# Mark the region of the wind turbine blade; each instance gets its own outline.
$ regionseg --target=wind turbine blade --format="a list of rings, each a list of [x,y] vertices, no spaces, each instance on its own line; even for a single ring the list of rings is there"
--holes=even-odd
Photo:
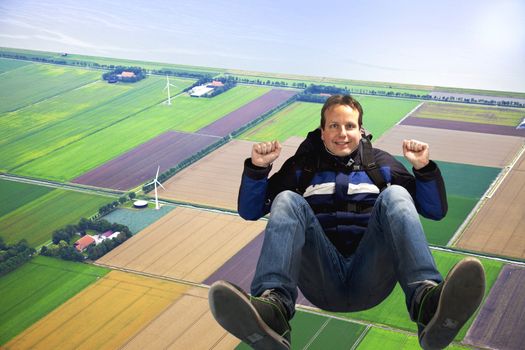
[[[148,186],[154,184],[155,182],[155,180],[151,182],[144,185],[144,186]]]
[[[155,180],[155,181],[159,182],[157,181],[158,177],[160,168],[160,165],[159,165],[156,173]]]
[[[165,190],[167,189],[161,184],[161,183],[157,181],[158,185],[161,187]]]

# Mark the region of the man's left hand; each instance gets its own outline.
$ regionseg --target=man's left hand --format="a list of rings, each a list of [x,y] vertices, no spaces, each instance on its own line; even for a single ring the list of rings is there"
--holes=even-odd
[[[403,140],[403,154],[406,159],[411,163],[414,169],[418,170],[426,166],[429,162],[429,145],[420,141],[411,139],[412,140]]]

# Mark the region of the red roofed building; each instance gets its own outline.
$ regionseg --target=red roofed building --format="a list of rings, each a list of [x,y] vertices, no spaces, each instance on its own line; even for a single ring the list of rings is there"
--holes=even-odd
[[[212,81],[209,85],[208,83],[208,87],[221,87],[225,85],[222,82],[218,81]]]
[[[133,72],[124,71],[120,74],[122,78],[130,78],[135,77],[135,73]]]
[[[80,252],[84,251],[86,248],[93,244],[95,244],[95,240],[92,236],[88,235],[84,235],[86,236],[81,237],[75,244],[76,249]]]

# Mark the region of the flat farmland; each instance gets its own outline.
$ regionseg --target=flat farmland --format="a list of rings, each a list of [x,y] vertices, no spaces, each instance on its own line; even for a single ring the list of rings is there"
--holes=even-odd
[[[506,265],[501,272],[484,305],[480,312],[478,317],[470,329],[465,339],[465,343],[481,348],[494,349],[522,349],[525,341],[525,319],[523,316],[525,312],[525,292],[523,288],[525,284],[525,268],[522,266],[510,265]]]
[[[84,184],[97,187],[101,187],[122,190],[126,190],[140,185],[148,180],[153,179],[159,166],[161,173],[175,166],[181,162],[216,142],[220,140],[218,137],[196,134],[182,133],[173,131],[169,131],[116,158],[73,180],[74,183]]]
[[[81,86],[99,80],[102,72],[70,67],[41,64],[29,64],[16,69],[4,72],[0,77],[0,113],[16,110],[17,109]]]
[[[134,209],[120,208],[103,217],[103,219],[113,223],[118,223],[127,226],[133,234],[136,234],[144,229],[175,208],[171,206],[165,205],[158,210],[152,208]]]
[[[417,333],[417,327],[415,323],[410,320],[406,306],[405,295],[398,283],[392,293],[383,303],[369,310],[359,312],[338,314],[338,315],[354,319],[391,326],[392,327]],[[432,250],[438,269],[442,274],[444,278],[449,270],[460,260],[466,255],[435,250]],[[486,297],[496,280],[503,266],[502,262],[486,259],[480,259],[485,269],[486,281],[486,286],[485,297]],[[459,341],[464,338],[466,333],[476,316],[474,316],[467,323],[458,334],[455,339]]]
[[[268,119],[243,133],[237,138],[257,142],[276,140],[283,142],[291,136],[300,136],[305,137],[308,132],[319,127],[320,113],[322,105],[318,103],[300,102],[294,102]]]
[[[302,102],[295,102],[289,106],[262,123],[252,128],[241,135],[240,138],[252,141],[264,141],[277,139],[281,141],[288,139],[291,136],[298,136],[305,137],[309,131],[310,131],[320,126],[320,115],[322,104]],[[392,99],[369,96],[357,96],[356,98],[361,104],[364,110],[363,119],[363,126],[374,135],[374,139],[378,139],[383,133],[394,125],[418,105],[419,102],[410,100]]]
[[[487,124],[509,126],[516,127],[525,116],[523,110],[499,107],[489,107],[465,104],[451,103],[440,103],[426,102],[418,108],[412,116],[419,118],[443,119],[448,120]]]
[[[150,322],[169,305],[183,294],[188,287],[168,281],[160,280],[117,271],[112,271],[92,285],[82,291],[13,339],[5,345],[7,349],[115,349],[120,347],[137,332]]]
[[[225,111],[230,111],[245,103],[245,99],[249,100],[255,98],[264,92],[266,88],[257,88],[237,87],[212,99],[200,99],[187,97],[173,98],[171,107],[163,103],[158,103],[150,108],[144,106],[144,102],[129,100],[130,105],[137,104],[137,114],[126,114],[125,118],[114,124],[43,157],[16,169],[15,173],[31,176],[48,178],[60,181],[67,181],[75,178],[159,135],[168,130],[175,130],[191,132],[215,119],[223,116]],[[160,78],[150,92],[155,99],[164,100],[166,95],[162,92],[164,81]],[[130,106],[126,105],[114,113],[125,113]],[[183,88],[180,83],[176,83],[179,89]],[[179,101],[185,101],[185,106]],[[222,105],[229,102],[233,102],[228,105]]]
[[[10,212],[52,191],[53,189],[48,187],[40,186],[12,181],[0,179],[0,203],[3,203],[0,207],[0,218]]]
[[[21,206],[5,215],[0,218],[0,231],[6,242],[11,243],[17,242],[22,239],[26,239],[33,248],[50,240],[53,231],[66,225],[77,223],[81,217],[88,217],[96,213],[100,207],[114,200],[114,198],[56,189],[35,199]]]
[[[50,129],[59,135],[67,132],[67,121],[70,120],[77,124],[81,130],[87,126],[83,125],[90,122],[96,124],[106,122],[112,122],[111,116],[97,108],[106,103],[114,101],[117,97],[139,86],[129,85],[112,85],[102,81],[98,81],[80,87],[12,112],[6,112],[0,115],[0,146],[7,147],[11,144],[18,141],[27,142],[37,142],[40,133],[45,129]],[[95,113],[83,115],[83,113],[95,108]],[[60,125],[60,123],[66,123],[66,125]]]
[[[521,259],[525,259],[525,155],[523,155],[503,181],[496,192],[485,202],[455,245],[460,248]]]
[[[402,140],[407,139],[416,138],[429,144],[430,146],[430,155],[431,159],[457,163],[461,163],[481,166],[502,168],[508,165],[514,158],[523,145],[523,138],[514,136],[507,136],[486,134],[451,130],[428,128],[404,125],[396,125],[382,136],[380,139],[374,142],[374,147],[380,148],[394,155],[402,155]]]
[[[0,278],[0,318],[0,345],[2,345],[89,285],[108,273],[108,269],[86,264],[67,262],[62,260],[41,256],[36,256],[32,260],[16,270]]]
[[[290,90],[272,89],[267,93],[252,101],[205,127],[197,131],[199,133],[223,137],[228,135],[248,123],[254,120],[260,116],[270,111],[291,98],[299,92],[296,90]]]
[[[126,342],[121,349],[129,350],[134,349],[140,350],[145,349],[157,350],[166,349],[199,349],[230,350],[240,343],[238,339],[228,333],[216,322],[211,313],[207,297],[208,289],[195,287],[187,291],[150,323]]]
[[[264,229],[265,222],[261,221],[251,222],[246,221],[237,216],[201,210],[178,207],[97,261],[101,264],[110,267],[123,268],[155,275],[187,280],[199,283],[211,274],[227,260],[236,253]]]
[[[373,327],[371,327],[356,349],[361,350],[375,350],[379,349],[384,350],[417,350],[421,349],[417,336],[404,333],[397,332],[393,330],[389,330]],[[453,350],[468,349],[470,348],[455,344],[451,344],[445,349]]]
[[[233,140],[178,173],[163,184],[166,190],[161,189],[158,197],[179,201],[232,210],[237,210],[237,197],[243,169],[244,160],[250,156],[252,147],[254,143],[240,140]],[[285,160],[296,152],[297,143],[292,139],[284,143],[281,155],[275,163],[271,174],[280,169]]]
[[[0,74],[4,73],[4,72],[12,70],[31,64],[30,62],[10,59],[0,58]]]
[[[86,139],[91,140],[91,138],[96,137],[108,129],[114,130],[118,128],[123,121],[148,107],[161,102],[164,98],[162,91],[163,82],[161,78],[150,78],[138,83],[134,89],[94,108],[88,109],[84,112],[67,119],[50,127],[45,127],[37,131],[4,146],[9,152],[1,162],[12,172],[27,175],[40,177],[45,174],[46,168],[42,169],[40,164],[46,164],[49,158],[55,157],[55,152],[67,152],[70,147],[74,147]],[[104,157],[108,149],[97,156],[87,157],[86,150],[82,150],[74,155],[75,160],[84,163],[88,160],[97,161],[100,156]],[[112,140],[126,144],[126,139],[119,140],[115,138],[116,135],[107,136]],[[70,171],[79,171],[69,163],[66,167]],[[87,149],[98,148],[98,143],[91,143]],[[67,172],[61,177],[54,179],[63,180],[67,176]],[[79,157],[79,154],[86,157]]]

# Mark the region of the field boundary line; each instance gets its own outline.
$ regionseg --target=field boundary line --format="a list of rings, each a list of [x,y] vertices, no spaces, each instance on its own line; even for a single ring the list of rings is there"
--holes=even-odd
[[[471,256],[501,262],[507,264],[512,264],[521,266],[525,266],[525,260],[514,259],[510,258],[483,254],[482,252],[475,252],[444,247],[434,246],[430,245],[431,250],[435,250],[444,252],[453,253]]]
[[[354,343],[350,349],[350,350],[354,350],[358,348],[358,347],[369,332],[370,328],[372,327],[371,325],[367,325],[365,329]]]
[[[115,265],[93,262],[93,265],[109,268],[113,270],[117,270],[123,272],[136,274],[152,278],[160,279],[187,285],[190,286],[209,289],[211,287],[202,283],[194,282],[186,280],[173,277],[157,275],[150,273],[140,271],[121,267],[113,266]]]
[[[403,121],[409,117],[418,109],[426,102],[422,102],[420,103],[405,115],[402,119],[398,121],[395,125],[400,125]]]
[[[508,175],[514,167],[523,154],[525,154],[525,145],[522,145],[521,149],[518,151],[509,165],[502,169],[496,178],[482,196],[475,206],[471,211],[467,217],[456,231],[455,233],[447,243],[446,246],[453,246],[460,240],[464,233],[472,223],[474,219],[482,208],[486,203],[494,195]]]
[[[327,318],[326,320],[317,331],[303,348],[303,350],[304,350],[308,349],[317,338],[323,331],[331,320],[331,318]]]

